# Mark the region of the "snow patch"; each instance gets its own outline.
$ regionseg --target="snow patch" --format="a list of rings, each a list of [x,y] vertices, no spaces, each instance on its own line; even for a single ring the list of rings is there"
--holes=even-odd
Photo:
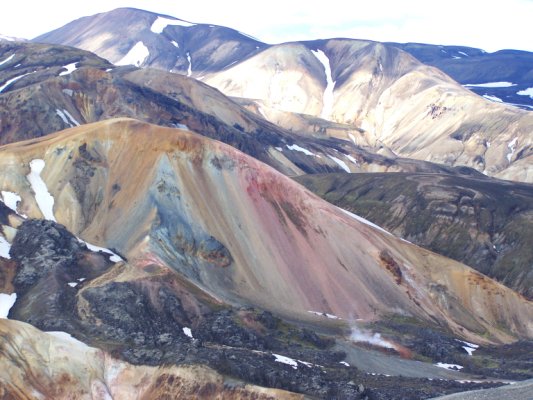
[[[321,118],[330,119],[333,107],[334,97],[333,91],[336,83],[332,78],[332,74],[330,62],[329,58],[325,54],[322,50],[312,51],[315,56],[323,65],[326,77],[326,87],[323,96],[323,106],[321,114]]]
[[[340,361],[342,362],[338,362],[341,364],[347,366],[345,367],[350,367],[349,363],[348,363],[344,361]]]
[[[354,219],[358,220],[358,221],[377,229],[389,235],[394,236],[389,232],[377,225],[357,215],[350,212],[339,207],[337,207],[338,209],[348,215]]]
[[[267,117],[262,108],[258,106],[258,111],[263,118],[267,120]]]
[[[33,71],[13,78],[7,81],[4,85],[0,87],[0,93],[11,84],[16,81],[22,78],[35,72],[37,71]]]
[[[132,65],[140,67],[148,57],[150,55],[149,50],[141,40],[135,44],[125,56],[114,65]]]
[[[91,244],[79,238],[78,237],[78,241],[85,244],[89,250],[90,250],[97,253],[99,252],[103,252],[109,255],[109,260],[116,263],[122,261],[123,261],[123,259],[115,253],[110,250],[106,248]]]
[[[189,64],[187,74],[187,75],[189,78],[192,74],[192,64],[191,57],[189,52],[186,53],[186,54]]]
[[[478,349],[479,347],[479,345],[475,344],[465,341],[457,339],[456,339],[457,341],[462,343],[469,347],[474,349]]]
[[[15,54],[15,53],[13,54],[4,60],[2,61],[0,61],[0,66],[8,62],[14,58]]]
[[[13,306],[15,303],[17,298],[17,294],[16,293],[10,294],[0,293],[0,319],[7,319],[10,310]]]
[[[284,150],[280,147],[276,147],[274,148],[280,152],[281,152]]]
[[[21,197],[16,193],[11,192],[7,191],[1,191],[2,200],[6,206],[10,208],[12,210],[19,215],[20,215],[17,209],[18,207],[18,203],[21,202]],[[25,217],[27,216],[22,216]]]
[[[177,124],[174,124],[176,128],[188,131],[190,131],[190,130],[187,125],[179,123],[175,123]]]
[[[435,364],[435,366],[449,370],[453,371],[457,371],[462,369],[464,367],[456,364],[449,364],[438,362],[440,363]]]
[[[70,282],[66,284],[70,285],[69,286],[74,288],[75,287],[78,285],[78,282]]]
[[[182,329],[184,334],[190,338],[193,339],[195,338],[193,337],[191,329],[188,327],[183,327],[183,329]]]
[[[0,257],[7,259],[11,259],[10,255],[10,251],[11,245],[1,234],[0,236]]]
[[[64,114],[66,115],[75,126],[79,126],[80,124],[77,120],[73,118],[71,114],[65,109],[63,109]]]
[[[30,183],[31,187],[35,194],[35,199],[39,208],[45,219],[54,221],[56,222],[53,211],[54,199],[48,191],[46,184],[43,180],[40,175],[45,166],[45,161],[41,159],[35,159],[30,162],[30,168],[31,172],[27,175],[27,179]]]
[[[275,362],[279,362],[290,366],[294,369],[297,369],[298,365],[296,360],[292,359],[291,358],[276,354],[272,354],[275,358]]]
[[[71,127],[78,126],[80,125],[80,123],[72,117],[72,116],[68,111],[64,109],[62,110],[56,109],[56,114],[62,119],[65,124]]]
[[[510,163],[511,161],[512,156],[513,156],[516,149],[516,145],[518,138],[516,137],[510,142],[509,142],[507,147],[508,147],[510,151],[507,155],[508,162]]]
[[[312,311],[308,311],[308,313],[311,313],[316,315],[319,316],[325,317],[330,319],[339,320],[343,319],[335,315],[323,312]]]
[[[71,74],[71,73],[77,69],[76,64],[79,62],[75,62],[64,66],[62,67],[67,69],[67,71],[64,71],[59,74],[59,76],[63,76]]]
[[[497,102],[502,103],[503,101],[503,100],[495,96],[489,95],[483,95],[484,98],[489,100],[493,102]]]
[[[86,349],[88,350],[92,348],[88,346],[88,345],[80,341],[73,337],[68,333],[60,331],[47,331],[44,333],[46,333],[52,336],[74,345],[80,348]]]
[[[158,34],[161,34],[166,27],[170,25],[171,26],[180,26],[187,27],[194,26],[195,24],[185,21],[176,19],[172,19],[159,16],[158,16],[151,26],[151,31]]]
[[[297,362],[302,364],[310,368],[314,367],[313,366],[313,364],[311,363],[300,360],[297,360]]]
[[[336,163],[343,169],[347,172],[349,173],[351,172],[349,168],[345,162],[333,156],[329,155],[327,156],[334,161]]]
[[[516,84],[509,82],[504,81],[500,82],[492,82],[477,84],[466,84],[462,86],[469,87],[473,87],[494,88],[502,88],[516,86]]]
[[[455,340],[466,345],[461,347],[471,356],[473,355],[473,352],[479,348],[479,345],[468,342],[461,340],[457,339]]]
[[[458,53],[463,55],[467,57],[469,57],[469,55],[464,52],[460,51],[458,51]]]
[[[524,90],[519,91],[517,94],[523,96],[528,96],[533,99],[533,86],[532,88],[528,88]]]
[[[179,45],[176,41],[172,40],[171,43],[177,48],[179,48]]]
[[[345,157],[349,159],[350,161],[356,165],[358,164],[356,159],[352,156],[348,154],[345,154]]]
[[[289,150],[298,151],[303,153],[309,156],[316,156],[317,155],[304,148],[297,145],[298,144],[294,144],[292,145],[286,145],[286,146]]]
[[[353,142],[354,144],[358,144],[356,142],[355,136],[351,133],[348,134],[350,138]]]

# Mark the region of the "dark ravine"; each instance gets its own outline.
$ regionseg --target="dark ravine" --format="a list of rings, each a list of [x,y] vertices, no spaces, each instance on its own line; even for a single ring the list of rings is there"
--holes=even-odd
[[[533,251],[530,238],[533,234],[533,185],[474,176],[460,176],[428,174],[377,173],[373,174],[323,174],[302,176],[294,179],[324,199],[340,207],[366,218],[396,235],[416,244],[464,263],[518,291],[528,298],[533,298]]]

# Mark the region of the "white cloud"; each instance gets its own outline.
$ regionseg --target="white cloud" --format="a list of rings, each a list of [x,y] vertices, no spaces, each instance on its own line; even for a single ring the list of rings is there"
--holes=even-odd
[[[20,37],[33,37],[58,27],[81,16],[110,10],[117,7],[129,6],[166,14],[195,22],[203,22],[229,26],[271,43],[294,40],[340,37],[346,37],[399,42],[413,41],[429,43],[465,45],[483,48],[490,51],[506,48],[523,49],[533,51],[533,44],[530,39],[529,28],[533,11],[533,2],[529,0],[497,0],[488,2],[479,0],[449,0],[437,3],[419,0],[405,0],[400,2],[385,0],[362,1],[338,0],[321,1],[311,0],[274,0],[259,2],[239,0],[192,2],[186,4],[172,0],[149,1],[145,0],[94,0],[90,2],[76,3],[76,7],[66,7],[64,2],[51,0],[32,4],[31,16],[27,11],[27,5],[23,2],[5,2],[0,17],[0,33]]]

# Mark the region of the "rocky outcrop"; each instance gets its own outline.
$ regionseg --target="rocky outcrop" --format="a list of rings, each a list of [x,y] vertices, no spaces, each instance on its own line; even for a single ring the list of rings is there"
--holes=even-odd
[[[207,367],[199,366],[162,366],[158,367],[136,366],[114,358],[104,351],[88,346],[66,335],[54,335],[42,332],[26,324],[16,321],[0,320],[0,332],[3,339],[0,345],[0,361],[3,367],[0,373],[0,395],[4,398],[35,398],[66,399],[90,397],[101,398],[128,399],[133,396],[140,399],[188,398],[207,399],[215,398],[224,399],[256,399],[260,400],[283,399],[302,399],[304,396],[280,390],[263,388],[228,379]]]
[[[57,272],[64,273],[76,264],[78,255],[84,246],[69,232],[62,226],[48,220],[30,220],[25,222],[19,227],[11,248],[11,256],[19,266],[14,280],[17,290],[24,292],[34,285],[43,277]]]

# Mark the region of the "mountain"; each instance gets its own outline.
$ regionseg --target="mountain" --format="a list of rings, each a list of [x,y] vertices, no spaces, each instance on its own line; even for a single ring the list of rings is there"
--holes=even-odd
[[[287,129],[291,128],[309,132],[323,131],[367,147],[368,152],[428,161],[454,166],[468,166],[491,176],[527,182],[531,182],[531,139],[529,133],[533,124],[533,116],[529,113],[479,97],[455,82],[439,70],[427,66],[395,47],[375,42],[341,39],[289,43],[272,46],[264,45],[245,35],[228,28],[192,23],[135,9],[118,9],[111,12],[83,18],[35,39],[39,41],[72,45],[93,51],[113,62],[149,66],[193,76],[219,89],[226,95],[246,100],[249,109]],[[434,53],[434,49],[405,45],[415,54]],[[518,76],[527,64],[519,62],[507,79]],[[504,76],[482,72],[472,84],[483,81],[486,76]],[[334,124],[301,118],[302,114],[330,121]],[[469,69],[474,72],[479,69],[479,63]],[[254,106],[250,101],[261,101]]]
[[[39,36],[33,41],[68,45],[92,51],[114,63],[130,61],[139,66],[155,68],[200,77],[208,72],[220,71],[249,57],[271,46],[250,36],[226,27],[214,25],[193,23],[169,16],[131,8],[121,8],[108,12],[81,18],[53,31]],[[416,43],[386,43],[409,53],[423,63],[436,67],[464,85],[483,85],[466,87],[492,101],[514,104],[526,109],[533,107],[533,99],[525,91],[533,86],[533,71],[531,67],[533,53],[514,50],[504,50],[488,53],[480,49],[462,46],[447,46]],[[127,39],[123,32],[128,32]]]
[[[120,8],[112,11],[78,19],[58,29],[35,38],[35,42],[69,45],[93,52],[117,65],[130,64],[144,67],[148,66],[181,74],[198,76],[211,71],[217,71],[242,60],[268,46],[267,45],[233,29],[214,25],[193,23],[168,16],[131,8]]]
[[[370,174],[320,174],[299,176],[294,178],[321,197],[338,206],[362,216],[402,238],[436,252],[464,263],[518,291],[530,299],[533,299],[533,255],[529,240],[533,232],[533,185],[500,180],[453,176],[444,174],[374,173]]]
[[[0,40],[0,332],[0,397],[12,398],[271,398],[378,399],[419,399],[496,386],[533,377],[533,306],[528,293],[530,185],[491,179],[479,171],[528,181],[531,162],[530,113],[480,98],[443,73],[389,44],[343,39],[308,41],[269,46],[230,28],[188,22],[170,16],[124,8],[71,22],[41,39],[71,45]],[[383,224],[384,228],[349,211],[369,202],[379,209],[361,207],[361,213]],[[296,176],[322,197],[337,204],[328,203],[295,181]]]
[[[293,132],[268,122],[260,116],[246,110],[213,88],[196,80],[158,70],[132,67],[116,67],[91,53],[65,46],[12,42],[0,45],[0,60],[5,61],[0,67],[0,144],[38,137],[80,124],[116,117],[130,117],[165,126],[187,128],[229,144],[289,175],[330,171],[418,171],[469,174],[474,172],[467,169],[455,169],[420,161],[399,158],[388,152],[377,154],[333,135]]]
[[[474,335],[485,332],[495,340],[510,341],[509,333],[528,337],[533,332],[526,322],[532,306],[504,287],[453,261],[428,252],[385,233],[311,195],[295,183],[263,164],[229,147],[197,135],[129,120],[112,120],[82,126],[41,139],[5,146],[2,151],[3,190],[19,194],[23,200],[18,209],[30,217],[42,218],[42,212],[32,198],[30,186],[23,184],[30,160],[43,158],[46,168],[43,173],[48,189],[53,196],[55,217],[73,232],[87,240],[115,248],[136,266],[152,263],[167,265],[216,298],[229,302],[245,302],[302,317],[312,310],[327,312],[343,318],[353,317],[371,320],[394,310],[400,310],[423,320],[437,319],[459,333]],[[474,311],[467,300],[473,291],[486,302],[486,309]],[[433,299],[442,294],[447,300],[441,305]],[[505,324],[506,330],[500,330],[489,321]],[[468,327],[458,330],[468,315]],[[455,307],[463,309],[462,314],[456,314]],[[501,305],[491,303],[497,296]],[[476,285],[484,281],[484,288]],[[438,281],[443,288],[434,286]]]
[[[420,63],[409,55],[395,48],[378,43],[352,40],[328,40],[322,41],[292,43],[274,46],[226,70],[207,76],[204,81],[218,88],[227,95],[260,100],[270,106],[284,111],[308,114],[359,128],[377,146],[383,144],[399,156],[436,162],[451,165],[465,165],[491,175],[507,179],[531,181],[531,138],[529,134],[533,125],[533,114],[521,110],[482,99],[455,82],[438,70]]]
[[[131,387],[129,375],[144,376],[153,370],[145,366],[168,365],[142,387],[151,389],[165,381],[177,391],[189,381],[170,377],[188,373],[180,365],[208,365],[224,376],[255,385],[274,387],[321,398],[360,398],[375,393],[394,399],[458,391],[464,384],[446,382],[443,386],[418,378],[377,377],[358,373],[349,363],[356,363],[357,341],[390,350],[379,358],[420,353],[432,360],[461,362],[473,374],[479,370],[457,340],[468,340],[489,348],[492,343],[509,343],[533,337],[533,304],[509,289],[459,263],[400,240],[368,222],[323,201],[277,171],[227,145],[184,130],[160,127],[129,119],[114,119],[76,127],[37,139],[9,144],[0,148],[2,202],[0,206],[3,251],[0,261],[1,308],[8,297],[15,300],[4,315],[42,330],[65,332],[96,350],[70,351],[64,341],[51,340],[50,345],[78,355],[62,364],[37,356],[47,352],[45,335],[16,321],[0,324],[9,339],[1,357],[13,381],[42,390],[41,382],[56,384],[67,393],[69,381],[80,390],[123,383],[124,391]],[[221,382],[210,390],[226,390],[219,376],[203,367],[196,391],[207,381]],[[15,367],[21,359],[16,350],[28,346],[36,351],[23,367]],[[75,382],[86,382],[87,370],[79,371],[79,365],[94,365],[94,383],[79,385]],[[428,376],[432,366],[404,361],[406,366]],[[404,330],[417,323],[417,339],[404,342]],[[375,324],[387,330],[386,338],[365,331]],[[60,382],[44,371],[65,371],[69,372]],[[440,343],[435,348],[423,346],[429,336]],[[14,387],[3,385],[3,390],[13,394]],[[398,368],[394,374],[405,374],[405,368]],[[34,381],[28,371],[37,371]]]
[[[398,43],[389,43],[409,53],[425,64],[435,66],[472,91],[492,101],[509,103],[529,110],[533,109],[533,97],[526,91],[533,86],[533,53],[524,51],[512,50],[504,50],[488,53],[480,49],[461,46],[442,46],[413,43],[402,44]]]

